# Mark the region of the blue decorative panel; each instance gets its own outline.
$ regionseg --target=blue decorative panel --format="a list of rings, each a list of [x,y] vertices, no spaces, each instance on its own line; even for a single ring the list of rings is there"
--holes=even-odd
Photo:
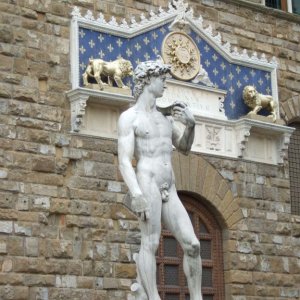
[[[210,79],[213,83],[215,88],[226,90],[227,94],[224,102],[225,112],[228,119],[237,119],[246,114],[249,110],[244,103],[242,97],[242,92],[245,85],[254,85],[258,92],[271,95],[271,73],[267,71],[251,68],[235,64],[229,62],[223,57],[211,46],[193,31],[190,35],[198,46],[201,57],[201,63],[203,67],[207,72]],[[90,58],[100,58],[106,61],[111,61],[116,59],[120,56],[131,61],[134,69],[139,62],[152,59],[156,59],[161,53],[161,47],[165,36],[169,33],[168,24],[165,25],[129,39],[104,33],[81,27],[79,29],[79,53],[80,75],[80,86],[84,85],[81,76],[84,71]],[[132,88],[132,82],[129,78],[125,78],[124,83]]]

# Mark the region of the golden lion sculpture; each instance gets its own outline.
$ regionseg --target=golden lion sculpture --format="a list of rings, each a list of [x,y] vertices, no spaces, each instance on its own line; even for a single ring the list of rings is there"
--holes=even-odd
[[[122,58],[118,58],[117,60],[111,62],[107,62],[101,59],[90,59],[87,67],[85,71],[82,76],[83,78],[83,83],[85,87],[89,84],[88,79],[90,77],[95,78],[100,87],[100,90],[102,90],[106,84],[101,80],[101,76],[107,77],[108,85],[111,86],[113,85],[113,79],[119,88],[130,89],[123,83],[122,78],[133,75],[133,68],[131,62]]]
[[[246,105],[252,109],[247,115],[256,114],[263,108],[266,108],[270,113],[270,118],[271,116],[274,123],[276,120],[276,111],[275,113],[276,104],[274,101],[272,96],[266,95],[261,94],[257,92],[256,88],[253,86],[245,86],[243,92],[243,98]]]

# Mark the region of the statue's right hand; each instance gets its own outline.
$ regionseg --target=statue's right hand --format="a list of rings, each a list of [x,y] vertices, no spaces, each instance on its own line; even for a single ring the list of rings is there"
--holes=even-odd
[[[145,220],[149,219],[149,215],[150,207],[148,202],[144,196],[143,195],[139,195],[137,196],[132,196],[132,200],[131,207],[132,209],[138,216],[143,221],[147,221]]]

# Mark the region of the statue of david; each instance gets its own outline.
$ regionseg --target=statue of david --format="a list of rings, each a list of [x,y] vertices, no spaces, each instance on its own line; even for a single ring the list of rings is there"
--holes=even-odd
[[[139,64],[134,71],[134,79],[135,83],[134,92],[136,104],[121,114],[118,124],[118,147],[119,167],[124,180],[128,187],[131,195],[131,208],[138,215],[141,234],[141,247],[136,260],[138,276],[145,295],[139,299],[161,300],[157,290],[156,277],[156,265],[155,254],[158,247],[161,230],[161,221],[171,231],[180,244],[184,251],[184,271],[187,279],[191,300],[202,300],[201,289],[201,279],[202,273],[200,251],[200,244],[195,234],[189,217],[176,192],[174,173],[171,164],[173,145],[181,152],[186,154],[190,151],[194,137],[195,119],[185,103],[176,102],[162,113],[156,107],[156,99],[162,97],[165,87],[165,81],[171,67],[160,61],[147,61]],[[179,129],[173,120],[177,120],[186,126],[183,131]],[[137,162],[136,172],[131,163],[134,156]]]

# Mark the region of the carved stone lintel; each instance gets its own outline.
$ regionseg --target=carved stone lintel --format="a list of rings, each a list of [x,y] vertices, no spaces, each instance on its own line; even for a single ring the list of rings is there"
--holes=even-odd
[[[251,125],[246,123],[237,126],[237,146],[238,144],[237,152],[237,156],[240,158],[242,158],[244,154],[244,150],[246,149],[246,145],[248,141],[250,135]]]
[[[211,126],[206,126],[206,141],[207,149],[211,150],[218,151],[221,149],[221,132],[222,128],[221,127]]]
[[[72,131],[75,132],[79,132],[81,127],[83,118],[85,114],[85,109],[87,104],[88,96],[83,96],[81,98],[71,102],[71,123]]]
[[[99,104],[109,105],[113,107],[127,107],[134,101],[132,96],[127,93],[127,90],[112,87],[108,87],[108,90],[101,91],[96,89],[77,88],[67,92],[66,94],[70,102],[71,110],[71,128],[72,132],[80,132],[81,130],[83,118],[86,112],[86,106],[91,102],[95,102]]]
[[[278,163],[282,165],[284,163],[287,158],[289,142],[290,142],[290,138],[291,134],[288,133],[284,133],[281,138],[279,148],[279,161]]]

